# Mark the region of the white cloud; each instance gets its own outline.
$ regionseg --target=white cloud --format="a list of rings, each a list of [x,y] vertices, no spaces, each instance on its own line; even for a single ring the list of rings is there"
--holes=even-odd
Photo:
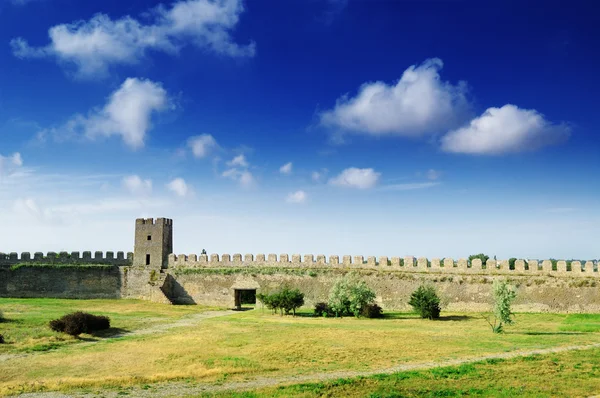
[[[307,199],[307,195],[305,191],[300,190],[293,193],[290,193],[287,197],[285,202],[298,204],[302,203],[305,203]]]
[[[289,162],[281,166],[279,170],[281,174],[287,175],[291,174],[293,166],[292,162]]]
[[[426,173],[426,175],[427,179],[432,180],[437,180],[441,177],[442,173],[440,171],[433,169],[429,169]]]
[[[249,165],[245,157],[245,155],[241,154],[232,159],[232,160],[227,162],[227,166],[233,167],[237,166],[247,168]]]
[[[379,181],[381,173],[375,171],[371,168],[367,168],[361,169],[352,167],[346,169],[336,177],[329,180],[329,184],[338,186],[362,189],[366,189],[373,188]]]
[[[363,84],[356,96],[351,98],[346,95],[338,99],[334,108],[320,114],[321,125],[339,129],[338,133],[349,132],[377,136],[389,135],[418,136],[446,131],[459,125],[468,114],[469,106],[466,96],[466,83],[460,82],[456,85],[441,80],[439,73],[443,65],[440,59],[432,58],[419,65],[413,65],[406,69],[398,82],[392,86],[380,81]]]
[[[189,192],[189,188],[187,184],[184,179],[180,178],[176,178],[167,184],[167,188],[172,192],[181,197],[185,197]]]
[[[226,170],[222,173],[223,178],[224,177],[234,179],[234,180],[239,176],[240,172],[240,171],[234,168]]]
[[[24,199],[17,199],[14,203],[13,210],[18,214],[27,215],[33,217],[34,219],[45,220],[49,215],[40,208],[34,199],[30,198],[26,198]]]
[[[253,175],[250,171],[246,170],[240,170],[235,168],[231,168],[223,172],[221,175],[226,178],[229,178],[239,183],[239,185],[245,188],[249,188],[256,185],[256,181]]]
[[[20,153],[17,152],[8,156],[4,156],[0,155],[0,178],[12,175],[19,168],[23,165],[23,161]]]
[[[508,104],[500,108],[489,108],[480,116],[472,120],[467,126],[451,131],[441,138],[442,149],[448,152],[474,154],[487,154],[492,155],[536,150],[544,146],[558,143],[568,138],[570,134],[570,128],[565,124],[556,125],[546,120],[543,115],[534,110],[521,109],[514,105]]]
[[[324,177],[328,174],[328,169],[324,168],[319,171],[313,171],[311,174],[311,179],[315,182],[321,182]]]
[[[230,168],[224,171],[221,175],[226,178],[228,178],[239,183],[239,185],[245,188],[250,188],[256,185],[256,181],[254,175],[247,169],[251,166],[243,154],[241,154],[231,159],[233,160],[227,162],[227,164]]]
[[[218,148],[218,144],[212,135],[208,134],[202,134],[202,135],[190,137],[188,140],[188,145],[191,149],[194,157],[199,158],[203,158],[210,154],[214,149]]]
[[[142,180],[138,175],[130,175],[132,176],[127,176],[122,179],[122,187],[132,194],[139,195],[146,195],[152,192],[152,181],[149,179]]]
[[[255,179],[252,173],[246,170],[247,171],[243,171],[239,177],[239,182],[242,187],[248,188],[253,187],[256,183]]]
[[[128,78],[117,90],[112,93],[103,108],[91,110],[87,116],[75,115],[63,126],[57,129],[50,129],[39,132],[37,138],[44,141],[50,132],[57,141],[83,136],[92,139],[99,137],[120,136],[126,145],[134,149],[143,148],[148,131],[151,129],[151,120],[153,113],[165,110],[168,106],[169,101],[166,92],[159,83],[135,78]]]
[[[150,24],[128,16],[114,20],[105,14],[97,14],[88,21],[83,20],[51,27],[48,32],[50,43],[43,47],[31,47],[25,39],[19,37],[12,40],[11,44],[14,55],[20,58],[31,58],[54,57],[60,63],[74,66],[77,76],[87,78],[106,75],[111,66],[121,64],[135,64],[141,61],[149,50],[160,51],[175,54],[189,42],[200,48],[231,57],[252,57],[255,53],[255,44],[239,45],[233,42],[231,32],[238,24],[239,16],[244,10],[242,0],[183,0],[174,2],[171,7],[159,6],[151,10],[147,15],[151,20]]]

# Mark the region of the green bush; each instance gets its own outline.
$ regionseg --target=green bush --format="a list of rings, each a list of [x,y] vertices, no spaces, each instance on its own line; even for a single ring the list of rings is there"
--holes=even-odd
[[[367,304],[362,310],[362,311],[361,315],[367,318],[379,318],[383,317],[383,312],[382,308],[378,305],[374,303],[370,303],[372,304]]]
[[[49,322],[49,326],[53,331],[66,333],[73,336],[77,336],[83,333],[87,333],[90,334],[97,331],[108,329],[110,328],[110,321],[108,317],[104,316],[98,316],[82,312],[77,312],[68,314],[58,319]]]
[[[435,319],[439,318],[441,310],[440,304],[440,300],[434,288],[430,286],[424,286],[422,285],[413,292],[409,301],[409,305],[413,306],[413,310],[419,314],[423,319]]]
[[[470,264],[474,259],[480,259],[481,261],[484,266],[489,258],[489,256],[488,256],[483,253],[478,253],[480,254],[471,255],[468,259]]]
[[[361,316],[364,308],[369,304],[373,304],[376,296],[374,291],[370,289],[362,279],[355,273],[350,273],[336,280],[333,287],[330,291],[328,303],[329,307],[334,315],[338,317],[354,315],[356,317]]]
[[[299,289],[291,289],[285,286],[281,291],[271,294],[257,294],[256,298],[275,313],[279,311],[281,315],[293,313],[294,317],[296,313],[296,309],[304,305],[304,294],[299,291]]]
[[[315,316],[320,317],[327,317],[332,316],[334,315],[327,303],[323,302],[320,302],[315,305],[314,314]]]

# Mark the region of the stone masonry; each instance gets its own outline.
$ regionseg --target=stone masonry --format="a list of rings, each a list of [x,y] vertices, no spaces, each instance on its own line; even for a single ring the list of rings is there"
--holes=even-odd
[[[517,260],[511,268],[508,260],[488,260],[486,264],[477,259],[471,262],[464,259],[433,259],[408,257],[340,256],[272,254],[174,255],[173,250],[173,220],[165,218],[152,219],[136,219],[134,253],[92,252],[18,254],[0,254],[0,297],[125,298],[135,298],[170,304],[198,304],[228,307],[235,306],[234,298],[238,290],[273,291],[284,285],[300,288],[305,294],[307,306],[327,299],[328,290],[337,278],[348,272],[358,272],[378,295],[377,299],[384,309],[408,309],[407,303],[409,294],[421,284],[433,284],[441,294],[447,309],[459,311],[486,311],[491,303],[491,283],[496,278],[509,279],[517,288],[517,310],[522,311],[582,312],[600,312],[600,275],[597,262]]]

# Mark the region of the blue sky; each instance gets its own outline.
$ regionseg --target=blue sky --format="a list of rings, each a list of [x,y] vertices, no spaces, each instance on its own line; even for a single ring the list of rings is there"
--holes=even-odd
[[[0,232],[1,251],[132,250],[135,217],[171,217],[175,224],[175,252],[184,253],[295,253],[447,257],[464,257],[481,251],[500,258],[600,258],[597,240],[600,229],[600,143],[596,93],[600,91],[597,10],[594,2],[522,2],[297,0],[210,0],[150,1],[2,0],[0,7],[0,179],[0,216],[7,227]]]

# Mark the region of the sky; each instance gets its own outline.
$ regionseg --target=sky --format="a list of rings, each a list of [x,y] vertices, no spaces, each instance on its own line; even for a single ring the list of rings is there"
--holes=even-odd
[[[173,218],[175,253],[270,253],[383,256],[465,257],[480,252],[499,257],[600,259],[600,144],[599,127],[600,6],[591,0],[523,2],[360,0],[129,0],[0,0],[0,221],[0,252],[133,250],[135,217]]]

